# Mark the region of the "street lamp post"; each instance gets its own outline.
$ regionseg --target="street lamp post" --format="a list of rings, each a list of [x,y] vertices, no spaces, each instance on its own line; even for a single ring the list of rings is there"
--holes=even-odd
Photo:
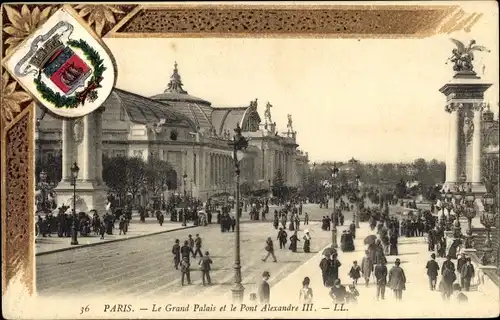
[[[337,215],[336,211],[336,207],[335,186],[336,178],[339,171],[339,170],[334,164],[332,175],[332,184],[333,204],[333,209],[332,220],[333,224],[332,229],[332,247],[334,248],[338,248],[337,237],[337,225],[336,220],[337,222],[336,215]]]
[[[240,244],[240,217],[239,213],[240,209],[240,161],[242,156],[239,156],[242,150],[246,149],[248,145],[248,141],[241,133],[241,129],[238,122],[236,129],[234,129],[235,133],[233,140],[229,143],[233,150],[233,154],[236,178],[236,203],[235,246],[234,269],[235,274],[234,279],[234,285],[232,289],[232,298],[235,303],[241,303],[245,289],[241,283],[242,282],[241,269]]]
[[[184,200],[184,204],[183,221],[182,226],[186,226],[187,225],[186,222],[187,204],[186,186],[187,173],[186,175],[186,172],[183,176],[183,188]]]
[[[359,222],[359,218],[361,205],[362,197],[360,187],[360,177],[358,174],[356,177],[356,191],[355,189],[356,195],[356,210],[355,210],[353,219],[355,223],[355,227],[358,228],[360,227]]]
[[[76,209],[76,183],[78,175],[79,169],[79,168],[76,162],[74,162],[73,166],[70,168],[72,177],[73,187],[73,213],[72,230],[72,234],[71,245],[78,245],[77,234],[77,229],[76,222],[77,218]]]

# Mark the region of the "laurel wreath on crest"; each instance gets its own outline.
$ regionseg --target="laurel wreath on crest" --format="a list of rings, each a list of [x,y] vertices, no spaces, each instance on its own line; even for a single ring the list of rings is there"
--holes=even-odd
[[[72,96],[66,96],[54,91],[41,80],[41,71],[39,71],[38,75],[34,80],[37,89],[43,98],[54,105],[57,108],[77,108],[80,104],[84,104],[86,100],[93,101],[97,98],[97,89],[101,87],[100,83],[103,79],[102,75],[106,68],[103,64],[103,60],[95,49],[93,49],[85,40],[81,39],[79,40],[70,40],[66,43],[72,47],[81,49],[86,57],[91,63],[94,71],[90,81],[85,89]]]

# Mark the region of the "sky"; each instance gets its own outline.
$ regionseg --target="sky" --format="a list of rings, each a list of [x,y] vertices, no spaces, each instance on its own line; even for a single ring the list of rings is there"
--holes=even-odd
[[[243,106],[258,97],[258,109],[262,119],[267,101],[273,105],[272,116],[280,131],[286,131],[287,114],[292,114],[294,128],[297,132],[298,147],[308,153],[311,161],[345,161],[353,157],[364,162],[410,162],[417,158],[445,160],[447,142],[448,114],[444,111],[445,97],[438,90],[453,77],[452,65],[445,63],[455,45],[448,38],[455,38],[467,43],[472,39],[489,48],[491,53],[476,53],[476,70],[483,80],[494,85],[486,93],[486,102],[491,102],[492,110],[498,114],[498,7],[490,6],[485,9],[474,8],[474,12],[483,11],[484,15],[470,32],[435,36],[424,39],[272,39],[205,38],[199,39],[140,38],[136,39],[116,38],[104,39],[117,61],[118,75],[116,87],[149,97],[162,92],[166,89],[176,60],[185,89],[190,94],[210,101],[213,106]],[[485,64],[485,73],[480,72]]]

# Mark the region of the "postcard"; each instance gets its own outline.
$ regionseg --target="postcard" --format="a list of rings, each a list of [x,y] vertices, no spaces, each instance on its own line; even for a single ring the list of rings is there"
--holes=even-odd
[[[499,160],[498,4],[492,1],[432,2],[295,2],[22,3],[2,3],[1,167],[2,179],[2,313],[8,319],[154,319],[362,318],[495,317],[500,313]]]

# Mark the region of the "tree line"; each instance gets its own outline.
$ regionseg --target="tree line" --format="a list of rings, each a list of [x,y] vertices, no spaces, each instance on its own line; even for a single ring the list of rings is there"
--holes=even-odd
[[[103,155],[103,165],[102,178],[111,193],[115,195],[122,202],[130,194],[133,200],[140,192],[145,191],[154,196],[160,196],[163,191],[177,189],[177,174],[171,165],[166,161],[151,156],[146,162],[140,157],[136,157],[118,156],[110,157]],[[57,156],[49,155],[48,157],[37,159],[36,168],[36,178],[38,183],[40,173],[43,169],[47,174],[47,181],[55,186],[62,180],[62,155]]]
[[[418,194],[422,194],[426,197],[434,197],[430,194],[435,194],[436,184],[440,184],[444,182],[445,178],[445,163],[434,159],[430,161],[420,158],[410,163],[364,163],[355,159],[351,159],[348,163],[342,162],[335,163],[331,162],[314,163],[308,172],[302,176],[300,187],[301,193],[305,196],[310,196],[320,194],[327,194],[331,190],[332,176],[334,166],[340,169],[336,177],[336,184],[341,185],[345,185],[353,182],[357,176],[363,185],[384,191],[397,193],[399,197]],[[345,170],[348,166],[350,170]]]

